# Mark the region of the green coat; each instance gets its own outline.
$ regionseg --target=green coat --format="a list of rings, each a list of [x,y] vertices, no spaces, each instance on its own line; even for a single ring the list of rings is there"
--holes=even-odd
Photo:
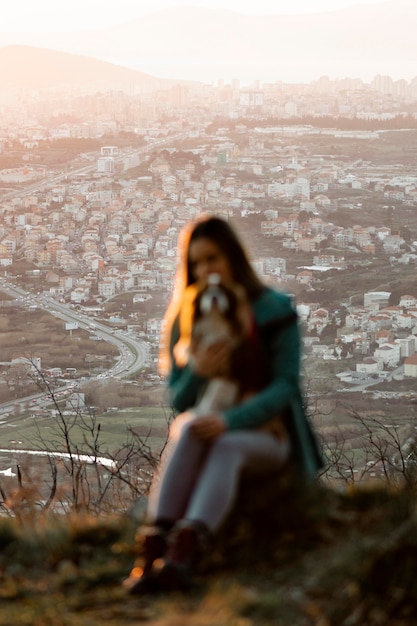
[[[242,403],[224,411],[223,416],[229,430],[257,428],[278,415],[285,415],[287,419],[286,423],[290,436],[295,465],[301,476],[308,479],[312,479],[323,464],[314,433],[304,411],[299,379],[300,365],[301,341],[296,312],[290,297],[266,287],[252,303],[253,312],[267,369],[268,382],[262,390]],[[196,405],[207,382],[204,378],[197,376],[188,364],[182,368],[177,367],[172,358],[173,364],[168,384],[172,404],[176,411],[182,412]],[[171,342],[171,350],[179,338],[178,322],[173,327]]]

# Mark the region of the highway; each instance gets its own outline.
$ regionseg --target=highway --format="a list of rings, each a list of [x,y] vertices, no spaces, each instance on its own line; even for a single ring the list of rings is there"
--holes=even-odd
[[[119,351],[119,357],[113,366],[105,372],[101,372],[94,378],[99,379],[110,377],[127,378],[143,368],[148,361],[149,345],[146,341],[140,340],[123,331],[115,330],[64,304],[56,302],[53,298],[46,295],[36,295],[8,282],[5,278],[0,278],[0,290],[19,300],[24,300],[30,305],[34,305],[61,319],[67,323],[73,323],[117,347]],[[6,413],[10,411],[16,411],[16,405],[52,403],[52,401],[47,392],[37,394],[0,404],[0,421],[7,421]],[[69,387],[74,386],[74,381],[54,390],[54,394],[59,394],[66,391]]]
[[[120,356],[116,363],[106,372],[99,374],[96,378],[116,377],[121,378],[126,378],[143,368],[148,361],[149,345],[146,341],[139,340],[123,331],[114,330],[63,304],[46,295],[36,295],[8,282],[5,278],[0,278],[0,289],[9,295],[18,299],[27,300],[32,304],[69,323],[76,323],[81,328],[88,330],[107,342],[115,345],[119,350]],[[18,196],[22,197],[48,188],[52,185],[64,180],[70,180],[73,176],[90,174],[97,171],[97,160],[85,166],[68,169],[64,172],[56,173],[28,185],[24,189],[14,190],[3,195],[2,199],[8,199]],[[121,162],[129,156],[142,156],[151,151],[171,144],[175,144],[181,139],[189,135],[185,132],[154,140],[145,146],[124,151],[115,157],[115,162]],[[36,395],[3,404],[0,404],[0,422],[4,421],[4,417],[11,409],[12,404],[16,411],[16,405],[23,405],[28,402],[35,403],[52,403],[47,394],[36,394]],[[60,394],[68,389],[68,385],[53,391]]]

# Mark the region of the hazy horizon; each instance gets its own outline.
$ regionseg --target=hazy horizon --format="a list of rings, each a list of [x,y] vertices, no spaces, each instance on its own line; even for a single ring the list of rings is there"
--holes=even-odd
[[[99,0],[72,0],[70,6],[57,5],[54,0],[37,0],[35,4],[30,0],[16,0],[2,9],[1,32],[31,33],[70,32],[76,32],[87,29],[106,28],[169,8],[186,6],[203,7],[214,9],[223,9],[246,15],[287,15],[305,13],[318,13],[343,9],[350,6],[384,4],[386,0],[294,0],[290,3],[285,0],[247,0],[242,4],[241,0],[140,0],[139,4],[134,0],[119,0],[117,4],[104,4]]]
[[[35,6],[26,0],[19,0],[6,8],[0,28],[0,45],[21,44],[88,56],[164,79],[189,80],[212,83],[237,79],[245,86],[255,81],[270,82],[308,83],[326,74],[331,79],[357,78],[369,83],[378,74],[389,75],[394,80],[412,80],[417,74],[414,60],[417,50],[414,34],[417,23],[417,9],[411,0],[367,0],[360,2],[353,0],[299,0],[288,5],[282,1],[261,0],[240,6],[237,0],[217,0],[214,6],[207,0],[195,0],[188,6],[177,0],[142,1],[139,7],[130,0],[123,0],[116,6],[102,6],[95,0],[82,3],[76,0],[67,11],[48,0],[38,1]]]

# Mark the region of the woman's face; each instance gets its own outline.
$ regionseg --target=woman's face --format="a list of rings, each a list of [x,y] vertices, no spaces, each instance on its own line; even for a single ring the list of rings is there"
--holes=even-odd
[[[220,278],[226,282],[232,281],[233,277],[228,257],[226,256],[218,245],[210,239],[201,237],[191,242],[189,246],[189,261],[193,280],[196,281],[207,279],[210,274],[219,274]]]

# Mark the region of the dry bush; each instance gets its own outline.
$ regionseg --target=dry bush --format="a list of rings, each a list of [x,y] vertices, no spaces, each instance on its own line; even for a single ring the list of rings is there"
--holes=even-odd
[[[155,434],[149,426],[146,432],[135,432],[127,426],[124,441],[116,450],[110,451],[103,443],[100,421],[92,408],[75,408],[71,413],[63,412],[51,386],[38,369],[39,386],[52,397],[55,408],[55,416],[48,420],[47,439],[43,431],[44,422],[35,420],[37,435],[32,443],[33,448],[44,453],[43,462],[36,464],[37,474],[33,477],[33,458],[27,453],[27,463],[24,456],[17,468],[17,478],[6,488],[0,481],[0,505],[7,514],[15,516],[32,515],[34,511],[52,508],[63,511],[84,511],[95,515],[128,509],[139,498],[146,495],[161,452],[165,446],[168,429],[168,417],[161,442],[157,447],[151,441]],[[111,406],[117,406],[123,393],[123,385],[115,383],[110,394],[105,395],[106,400],[112,401]],[[101,386],[96,386],[97,390],[103,395]]]
[[[6,515],[28,523],[48,510],[58,513],[84,512],[94,516],[130,510],[140,498],[145,497],[149,489],[154,470],[159,460],[159,454],[148,445],[148,432],[142,437],[126,427],[125,442],[112,453],[100,443],[100,424],[92,415],[79,413],[70,417],[57,416],[54,426],[56,435],[53,444],[44,440],[40,429],[34,445],[44,451],[44,456],[36,457],[36,464],[31,455],[19,454],[19,463],[11,467],[18,476],[0,478],[0,510]],[[78,443],[81,432],[83,443]]]
[[[329,427],[323,440],[323,452],[327,462],[323,477],[331,483],[340,482],[351,483],[365,481],[381,481],[391,486],[406,486],[414,491],[417,486],[417,439],[414,428],[406,423],[401,425],[393,423],[386,415],[378,410],[366,410],[362,412],[346,404],[345,410],[350,419],[350,427],[346,424],[342,427],[335,427],[333,433]]]

